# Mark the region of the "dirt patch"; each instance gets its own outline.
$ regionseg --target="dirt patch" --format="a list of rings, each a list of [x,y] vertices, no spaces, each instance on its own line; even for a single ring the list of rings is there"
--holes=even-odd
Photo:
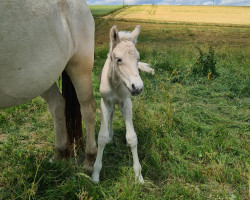
[[[8,136],[6,136],[8,135],[1,132],[0,133],[0,142],[1,142],[6,139],[7,139]]]

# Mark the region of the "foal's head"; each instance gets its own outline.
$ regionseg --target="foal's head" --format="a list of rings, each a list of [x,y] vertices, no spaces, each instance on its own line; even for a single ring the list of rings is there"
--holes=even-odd
[[[138,25],[133,32],[119,32],[119,34],[116,26],[112,26],[110,33],[110,55],[112,66],[113,66],[116,73],[123,84],[125,85],[132,95],[136,95],[140,94],[143,89],[143,83],[140,77],[138,69],[139,54],[135,46],[135,44],[139,35],[140,31],[140,26]]]

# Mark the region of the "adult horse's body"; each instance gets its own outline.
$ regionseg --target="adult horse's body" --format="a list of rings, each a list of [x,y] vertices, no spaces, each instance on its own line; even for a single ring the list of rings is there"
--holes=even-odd
[[[94,126],[95,110],[96,104],[92,92],[92,87],[91,74],[93,66],[94,54],[94,21],[87,4],[85,0],[28,0],[24,1],[14,0],[5,0],[0,2],[0,108],[3,108],[20,104],[37,96],[41,95],[46,101],[55,123],[56,139],[56,150],[59,156],[64,154],[67,149],[67,140],[66,121],[64,112],[65,104],[64,100],[55,83],[61,73],[65,70],[69,76],[74,86],[81,108],[81,113],[86,126],[86,153],[85,164],[88,168],[94,161],[92,157],[96,155],[96,144],[94,134]]]

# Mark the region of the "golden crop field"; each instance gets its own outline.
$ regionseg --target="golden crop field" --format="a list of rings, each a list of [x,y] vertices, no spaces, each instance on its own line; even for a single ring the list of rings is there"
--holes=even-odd
[[[203,23],[222,24],[245,25],[250,25],[250,7],[242,7],[220,6],[183,6],[153,5],[143,5],[141,6],[135,6],[129,7],[118,12],[113,14],[112,17],[119,20],[136,20],[141,21],[164,22],[173,22],[196,23]]]

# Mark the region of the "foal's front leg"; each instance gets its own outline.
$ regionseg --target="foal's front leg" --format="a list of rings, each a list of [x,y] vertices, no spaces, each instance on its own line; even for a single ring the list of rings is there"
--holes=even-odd
[[[123,117],[125,121],[126,127],[126,138],[127,142],[131,149],[133,157],[133,166],[135,174],[136,180],[140,182],[140,183],[144,183],[143,176],[142,178],[141,171],[141,166],[139,161],[137,149],[137,145],[138,141],[137,140],[137,136],[134,130],[132,119],[132,103],[130,98],[127,98],[124,102],[119,104],[119,108],[122,113]]]
[[[96,160],[94,164],[94,171],[92,177],[94,182],[99,182],[99,176],[102,166],[102,161],[103,153],[105,146],[109,141],[110,140],[109,131],[109,121],[111,117],[111,115],[112,111],[113,113],[114,107],[113,103],[109,102],[105,102],[102,98],[101,101],[101,111],[102,115],[101,120],[101,126],[98,137],[98,150]]]

